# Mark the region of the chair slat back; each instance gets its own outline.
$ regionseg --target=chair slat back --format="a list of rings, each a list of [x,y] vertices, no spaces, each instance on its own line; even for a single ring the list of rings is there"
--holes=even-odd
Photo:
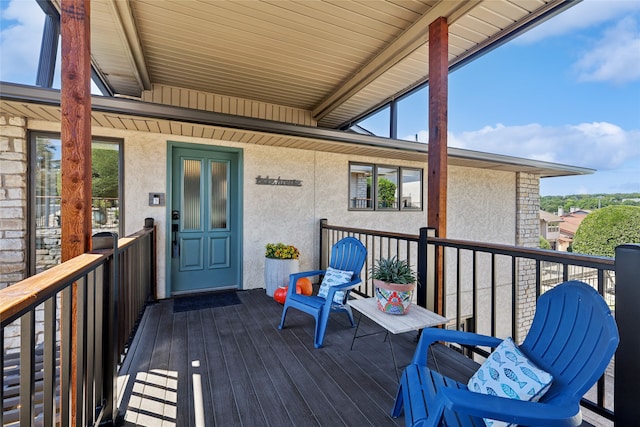
[[[366,248],[359,240],[353,237],[345,237],[333,245],[331,252],[329,266],[336,269],[347,271],[352,271],[354,274],[351,280],[359,279],[366,257]]]
[[[525,354],[541,368],[553,375],[554,379],[550,389],[541,400],[548,402],[580,399],[603,373],[616,350],[619,340],[617,326],[610,310],[603,298],[590,285],[577,281],[564,283],[545,293],[539,298],[532,326],[521,348]]]

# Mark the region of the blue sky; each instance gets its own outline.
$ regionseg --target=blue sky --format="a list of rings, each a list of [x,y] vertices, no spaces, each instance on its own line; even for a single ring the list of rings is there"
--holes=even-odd
[[[542,179],[541,195],[561,195],[591,193],[640,192],[640,1],[598,0],[586,0],[449,75],[449,146],[597,169],[594,175]],[[403,101],[399,107],[399,138],[427,141],[427,90]],[[376,133],[387,134],[387,121],[371,118],[365,125]]]
[[[586,0],[451,74],[449,78],[449,146],[597,169],[594,175],[543,179],[541,185],[541,195],[560,195],[590,193],[640,192],[640,0]],[[34,84],[43,16],[34,0],[0,0],[2,15],[0,41],[0,80]],[[427,140],[427,92],[424,90],[400,103],[399,138]],[[382,135],[388,132],[386,121],[378,117],[367,121],[365,126]]]

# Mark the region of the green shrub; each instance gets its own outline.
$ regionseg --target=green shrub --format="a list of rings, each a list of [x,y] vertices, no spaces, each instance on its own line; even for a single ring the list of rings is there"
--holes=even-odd
[[[586,216],[577,230],[572,244],[573,252],[594,255],[611,257],[615,256],[615,247],[622,244],[635,243],[640,243],[640,207],[617,205],[600,209]]]

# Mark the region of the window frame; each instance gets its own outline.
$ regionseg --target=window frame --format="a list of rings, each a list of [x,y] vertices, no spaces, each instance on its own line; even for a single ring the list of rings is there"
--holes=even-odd
[[[28,132],[27,177],[27,222],[28,226],[27,239],[27,275],[30,276],[36,274],[36,240],[37,236],[36,211],[36,183],[37,140],[39,137],[61,140],[61,134],[58,132],[42,131],[33,130]],[[118,235],[122,236],[125,229],[125,221],[124,166],[124,139],[92,135],[91,140],[93,149],[93,143],[103,143],[118,145]]]
[[[423,168],[411,167],[400,167],[400,175],[399,182],[400,180],[399,200],[400,210],[407,211],[424,211],[424,172]],[[405,206],[402,200],[404,192],[403,191],[404,185],[405,183],[403,173],[405,171],[415,171],[419,173],[419,186],[420,208],[414,208],[410,206]]]
[[[371,171],[372,187],[375,181],[375,167],[372,163],[354,162],[349,162],[348,175],[348,210],[357,211],[373,211],[375,206],[375,190],[372,188],[371,191],[372,192],[371,197],[367,200],[370,200],[370,207],[359,208],[357,207],[351,207],[351,199],[357,197],[352,197],[352,187],[351,183],[352,171],[351,166],[362,166],[371,167]]]
[[[424,211],[424,169],[416,167],[405,167],[396,165],[354,161],[348,162],[348,191],[347,210],[357,212],[366,212],[370,211],[389,212],[399,211],[408,212],[420,212]],[[352,166],[366,166],[371,167],[372,171],[371,198],[372,203],[370,207],[360,208],[352,206],[353,193],[352,192]],[[381,168],[396,169],[398,176],[398,185],[396,203],[397,207],[386,208],[378,206],[379,196],[378,185],[379,169]],[[404,181],[403,180],[403,173],[405,170],[410,171],[417,171],[420,175],[420,208],[407,207],[403,206],[402,199]]]

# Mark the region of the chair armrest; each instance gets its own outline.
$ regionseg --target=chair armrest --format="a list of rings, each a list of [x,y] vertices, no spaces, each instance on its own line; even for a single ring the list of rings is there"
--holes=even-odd
[[[423,366],[427,365],[427,355],[429,347],[433,343],[441,341],[446,342],[452,342],[460,344],[491,347],[495,349],[503,340],[499,338],[468,332],[453,330],[449,330],[437,328],[426,328],[422,330],[419,342],[416,349],[411,363]]]
[[[335,293],[339,291],[347,291],[358,286],[361,282],[360,278],[357,279],[350,282],[338,285],[331,286],[328,288],[328,292],[326,297],[326,301],[325,306],[329,306],[332,304]]]
[[[296,293],[296,284],[299,278],[308,277],[321,275],[325,273],[325,270],[314,270],[312,271],[308,271],[290,274],[289,277],[289,283],[288,287],[287,294],[288,295]]]
[[[463,389],[447,388],[441,388],[435,398],[441,400],[441,404],[448,409],[455,412],[462,412],[474,416],[506,421],[518,425],[560,427],[573,427],[580,426],[582,422],[582,417],[578,403],[561,406],[544,403],[523,401],[501,397],[482,394]]]

